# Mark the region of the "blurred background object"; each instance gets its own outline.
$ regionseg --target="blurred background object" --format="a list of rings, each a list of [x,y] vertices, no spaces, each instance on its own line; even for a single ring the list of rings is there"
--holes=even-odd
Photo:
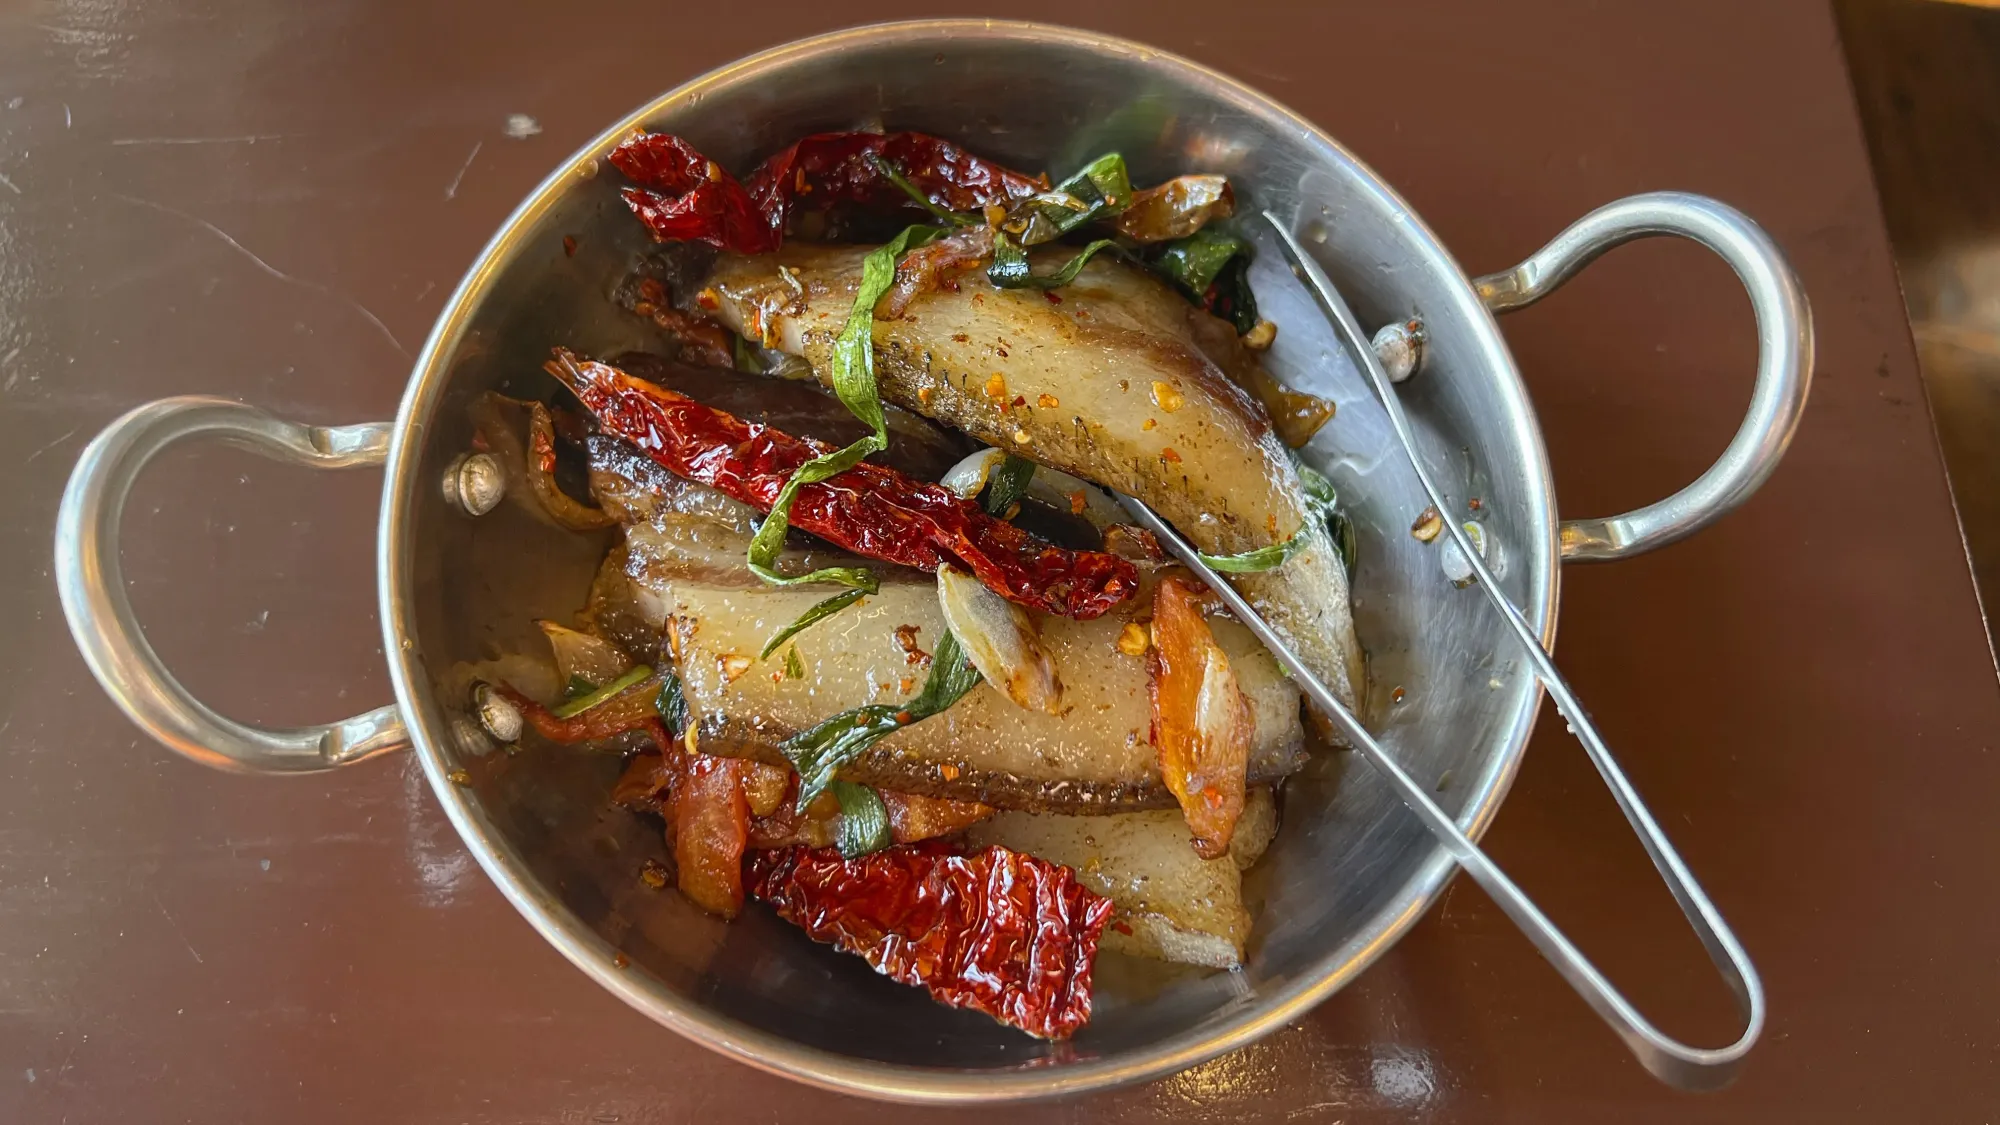
[[[1989,616],[2000,603],[2000,0],[1839,0],[1836,4],[1856,97],[1936,428],[1983,607]]]

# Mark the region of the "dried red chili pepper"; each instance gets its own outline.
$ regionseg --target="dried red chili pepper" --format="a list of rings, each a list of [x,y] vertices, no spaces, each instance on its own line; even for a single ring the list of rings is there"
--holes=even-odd
[[[811,135],[767,159],[747,180],[747,193],[767,215],[777,214],[779,224],[792,207],[823,209],[841,202],[871,207],[914,205],[907,194],[881,170],[885,163],[933,203],[946,211],[965,212],[994,204],[1005,205],[1048,190],[1047,183],[983,159],[942,138],[917,132],[879,133],[851,132]]]
[[[760,254],[779,248],[783,215],[772,217],[759,209],[739,182],[681,138],[668,134],[639,134],[622,143],[610,153],[610,162],[638,186],[622,189],[622,198],[659,241],[702,241],[721,249]]]
[[[755,764],[729,758],[680,752],[670,740],[657,718],[647,723],[662,753],[637,755],[612,789],[612,803],[631,810],[659,815],[666,820],[666,838],[675,858],[677,887],[695,906],[728,919],[740,912],[743,899],[742,859],[752,837],[752,819],[743,777]]]
[[[1113,903],[1078,884],[1071,869],[997,846],[964,856],[936,843],[894,847],[849,861],[832,849],[755,852],[750,861],[750,890],[815,939],[863,957],[880,972],[902,983],[922,986],[942,1004],[975,1010],[1043,1039],[1065,1039],[1089,1021],[1094,954]]]
[[[979,505],[935,484],[915,480],[887,467],[864,461],[844,473],[798,489],[789,523],[864,556],[933,572],[948,559],[962,562],[988,587],[1022,605],[1081,620],[1097,617],[1131,596],[1139,585],[1134,564],[1105,552],[1062,549],[985,512]],[[601,363],[581,361],[560,350],[547,370],[569,386],[606,432],[629,441],[666,469],[768,512],[794,469],[833,447],[751,423]]]
[[[940,208],[965,211],[1026,198],[1047,189],[1046,183],[974,156],[947,140],[920,133],[837,133],[809,136],[766,160],[743,184],[676,135],[639,133],[612,151],[610,162],[637,185],[621,192],[628,205],[659,241],[698,241],[743,254],[777,250],[789,215],[798,208],[820,210],[841,203],[877,208],[916,205],[882,170],[885,163]]]
[[[750,816],[742,784],[742,763],[734,759],[695,754],[686,755],[667,802],[668,829],[676,863],[678,888],[694,904],[723,918],[735,918],[744,900],[742,861],[749,833]]]

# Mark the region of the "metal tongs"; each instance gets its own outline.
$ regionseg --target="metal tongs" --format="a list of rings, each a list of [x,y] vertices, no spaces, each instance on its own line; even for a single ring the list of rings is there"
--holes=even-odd
[[[1411,426],[1369,339],[1331,281],[1275,215],[1265,212],[1298,276],[1311,291],[1373,387],[1423,487],[1483,591],[1519,639],[1556,706],[1602,776],[1739,1005],[1746,1027],[1733,1044],[1713,1049],[1687,1046],[1655,1028],[1430,797],[1232,586],[1202,561],[1195,549],[1152,510],[1133,497],[1118,495],[1119,502],[1181,562],[1203,579],[1266,646],[1319,710],[1331,718],[1356,750],[1388,778],[1406,804],[1592,1008],[1619,1034],[1640,1063],[1661,1080],[1684,1089],[1712,1089],[1728,1084],[1761,1033],[1765,1017],[1765,990],[1745,951],[1650,814],[1522,613],[1505,597],[1475,544],[1452,513],[1455,509],[1424,467]]]

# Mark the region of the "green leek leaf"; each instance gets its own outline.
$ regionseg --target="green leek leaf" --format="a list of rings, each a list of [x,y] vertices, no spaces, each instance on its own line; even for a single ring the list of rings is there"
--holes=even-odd
[[[979,672],[965,657],[954,635],[946,628],[939,638],[925,685],[916,697],[903,704],[872,704],[841,712],[783,742],[779,747],[801,776],[797,804],[802,808],[832,784],[838,771],[857,759],[873,745],[902,727],[947,710],[982,680]]]
[[[930,242],[941,233],[938,228],[918,225],[909,227],[864,258],[862,278],[852,310],[833,347],[830,367],[834,391],[844,405],[873,431],[847,446],[802,464],[788,480],[751,541],[748,552],[749,569],[768,584],[785,586],[828,581],[873,593],[878,584],[872,572],[862,567],[830,567],[797,576],[784,576],[774,569],[789,526],[789,510],[800,486],[823,481],[849,469],[869,455],[887,448],[885,417],[873,369],[872,323],[874,306],[893,284],[897,262],[909,248]]]
[[[686,729],[689,719],[689,711],[680,678],[673,670],[663,673],[663,681],[656,702],[656,708],[672,736],[679,737]]]
[[[988,280],[997,288],[1009,289],[1032,288],[1046,290],[1058,288],[1073,281],[1090,259],[1103,250],[1117,248],[1117,243],[1110,239],[1100,239],[1091,242],[1055,272],[1047,275],[1037,275],[1032,272],[1025,250],[1003,234],[996,234],[993,260],[987,271]]]
[[[1222,573],[1257,573],[1272,570],[1282,565],[1303,548],[1316,528],[1324,526],[1333,538],[1335,548],[1350,576],[1353,568],[1353,527],[1337,510],[1338,496],[1336,489],[1326,477],[1302,462],[1296,466],[1307,502],[1306,516],[1298,532],[1281,542],[1246,552],[1224,556],[1214,556],[1198,552],[1200,559],[1211,568]]]
[[[1257,322],[1256,303],[1248,283],[1247,272],[1253,249],[1247,241],[1212,227],[1206,227],[1187,237],[1165,243],[1151,261],[1151,268],[1181,289],[1185,296],[1232,323],[1240,334],[1254,328]]]
[[[886,806],[874,789],[865,786],[836,780],[830,787],[841,806],[836,828],[838,846],[843,858],[852,859],[886,848],[893,843]]]
[[[875,591],[871,576],[871,585],[866,588],[850,589],[836,594],[813,605],[792,622],[773,634],[760,653],[759,660],[767,659],[782,645],[796,635],[817,622],[836,613]]]
[[[1134,194],[1124,160],[1120,154],[1108,153],[1093,161],[1048,192],[1030,199],[1015,211],[1006,229],[1018,231],[1022,245],[1034,245],[1057,238],[1088,223],[1117,214],[1128,206]],[[1026,225],[1018,225],[1024,215]]]
[[[1025,495],[1037,467],[1036,463],[1009,453],[989,476],[983,503],[988,513],[1004,518],[1011,507]]]
[[[585,694],[563,703],[551,709],[551,714],[560,719],[568,719],[602,704],[651,677],[652,669],[645,665],[638,665],[612,681]]]
[[[1223,573],[1260,573],[1278,568],[1301,550],[1307,542],[1312,523],[1309,519],[1299,532],[1279,543],[1233,555],[1214,556],[1199,552],[1199,557],[1213,570]]]

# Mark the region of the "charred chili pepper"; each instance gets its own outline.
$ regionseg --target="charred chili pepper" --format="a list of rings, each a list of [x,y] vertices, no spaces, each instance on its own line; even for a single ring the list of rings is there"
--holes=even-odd
[[[939,485],[912,479],[887,467],[864,461],[829,479],[799,487],[790,515],[791,524],[864,556],[933,572],[948,559],[961,562],[989,587],[1021,605],[1081,620],[1098,617],[1136,592],[1139,577],[1133,564],[1108,553],[1062,549],[990,514]],[[831,447],[739,419],[601,363],[582,361],[561,351],[547,369],[570,388],[608,433],[633,443],[662,467],[768,512],[794,470]]]
[[[765,253],[779,248],[787,219],[796,209],[822,210],[840,203],[880,210],[916,205],[898,178],[945,212],[975,211],[988,205],[1009,205],[1045,190],[1046,184],[970,154],[950,141],[920,133],[835,133],[810,136],[769,158],[742,183],[679,137],[669,134],[637,134],[612,151],[610,162],[637,186],[623,189],[624,200],[659,241],[698,241],[740,253]]]
[[[855,860],[843,860],[835,850],[796,848],[756,853],[750,859],[750,891],[815,939],[863,957],[882,974],[903,983],[922,986],[940,1003],[978,1011],[1042,1039],[1065,1039],[1089,1021],[1094,953],[1113,903],[1080,885],[1071,869],[997,846],[969,855],[955,854],[949,845],[934,842],[886,849]]]

